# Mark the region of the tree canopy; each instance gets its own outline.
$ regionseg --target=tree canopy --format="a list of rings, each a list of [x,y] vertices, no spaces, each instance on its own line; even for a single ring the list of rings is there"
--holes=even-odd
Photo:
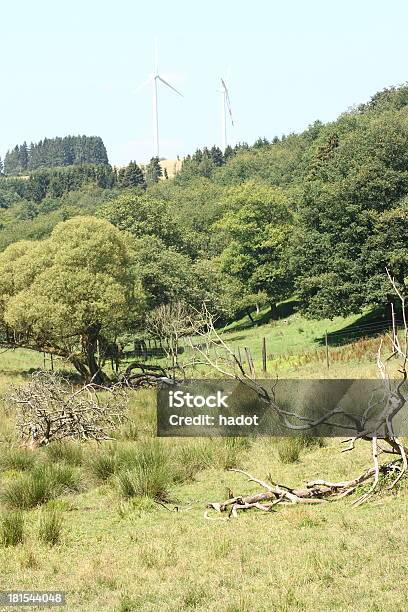
[[[6,335],[20,345],[46,351],[69,358],[80,373],[86,378],[93,378],[98,382],[103,381],[103,371],[96,355],[103,352],[103,347],[135,324],[141,314],[144,297],[134,266],[134,251],[127,236],[104,220],[91,217],[77,217],[56,226],[48,239],[36,242],[18,242],[9,246],[0,256],[0,312],[2,325]]]

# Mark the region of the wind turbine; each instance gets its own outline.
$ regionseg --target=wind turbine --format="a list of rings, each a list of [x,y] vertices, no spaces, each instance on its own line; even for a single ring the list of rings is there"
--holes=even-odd
[[[146,85],[152,83],[153,85],[153,155],[158,158],[160,153],[159,128],[158,99],[158,83],[159,81],[179,95],[183,97],[183,94],[180,92],[163,78],[159,73],[158,64],[158,50],[157,39],[155,42],[155,55],[154,72],[145,84]]]
[[[227,113],[229,114],[232,126],[234,126],[233,120],[230,100],[228,90],[225,82],[223,78],[221,78],[221,91],[220,89],[222,105],[221,112],[221,134],[222,150],[225,151],[227,144]]]

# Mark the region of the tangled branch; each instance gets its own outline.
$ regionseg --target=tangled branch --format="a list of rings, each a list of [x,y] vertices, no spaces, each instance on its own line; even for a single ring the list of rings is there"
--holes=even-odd
[[[118,427],[125,417],[125,412],[127,405],[127,395],[121,387],[107,387],[91,384],[87,384],[78,389],[74,388],[69,380],[58,374],[40,371],[34,374],[30,382],[26,385],[13,388],[6,399],[17,407],[17,424],[23,444],[31,448],[43,446],[52,442],[68,438],[79,440],[101,440],[110,439],[109,433]]]

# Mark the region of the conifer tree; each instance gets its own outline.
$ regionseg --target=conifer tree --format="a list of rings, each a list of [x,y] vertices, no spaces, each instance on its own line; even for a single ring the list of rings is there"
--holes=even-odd
[[[119,185],[122,187],[133,187],[140,186],[144,188],[146,187],[146,182],[142,171],[135,161],[131,161],[126,168],[121,169],[119,172]]]
[[[159,179],[162,175],[162,169],[158,157],[153,157],[150,161],[146,168],[146,180],[147,184],[152,183],[157,183]]]

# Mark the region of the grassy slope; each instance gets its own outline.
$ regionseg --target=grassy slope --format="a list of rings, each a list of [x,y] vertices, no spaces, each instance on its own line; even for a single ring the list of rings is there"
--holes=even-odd
[[[39,510],[27,511],[28,536],[25,543],[16,547],[0,548],[0,589],[65,589],[68,595],[68,609],[77,611],[116,610],[225,610],[231,612],[251,610],[361,610],[406,609],[408,605],[408,579],[406,549],[408,530],[406,519],[408,492],[404,487],[397,496],[383,497],[359,509],[351,509],[349,500],[325,504],[319,507],[285,507],[273,514],[249,513],[232,522],[203,520],[203,511],[207,502],[224,499],[230,486],[236,495],[254,490],[243,478],[217,467],[198,472],[194,481],[172,487],[172,497],[177,499],[182,511],[174,513],[145,500],[123,501],[113,481],[99,487],[92,482],[84,465],[81,469],[86,486],[84,493],[67,495],[58,502],[64,516],[63,543],[53,548],[40,543],[37,537]],[[370,462],[370,452],[363,443],[354,454],[339,454],[339,443],[333,439],[326,447],[303,451],[297,464],[284,464],[280,461],[274,440],[264,439],[253,442],[249,451],[242,451],[236,460],[240,466],[261,477],[271,474],[272,478],[287,484],[300,484],[306,478],[319,476],[342,479],[356,475]],[[42,366],[42,357],[22,351],[0,355],[0,379],[1,391],[11,381],[19,380],[32,367]],[[144,392],[134,397],[132,412],[137,431],[151,432],[155,398],[151,392]],[[296,316],[288,322],[271,326],[269,340],[279,338],[279,328],[292,329],[294,339],[300,325],[306,332],[298,332],[299,341],[312,345],[321,332],[310,328]],[[230,335],[245,334],[245,345],[256,344],[266,328],[243,330],[235,326]],[[0,436],[12,432],[10,418],[2,418]],[[300,368],[300,375],[316,374],[316,363]],[[347,364],[335,364],[340,376],[351,367]],[[4,482],[16,477],[15,471],[0,475]],[[369,366],[368,359],[366,364],[355,364],[356,373]],[[175,442],[193,447],[197,440]],[[297,375],[290,363],[284,371]]]

